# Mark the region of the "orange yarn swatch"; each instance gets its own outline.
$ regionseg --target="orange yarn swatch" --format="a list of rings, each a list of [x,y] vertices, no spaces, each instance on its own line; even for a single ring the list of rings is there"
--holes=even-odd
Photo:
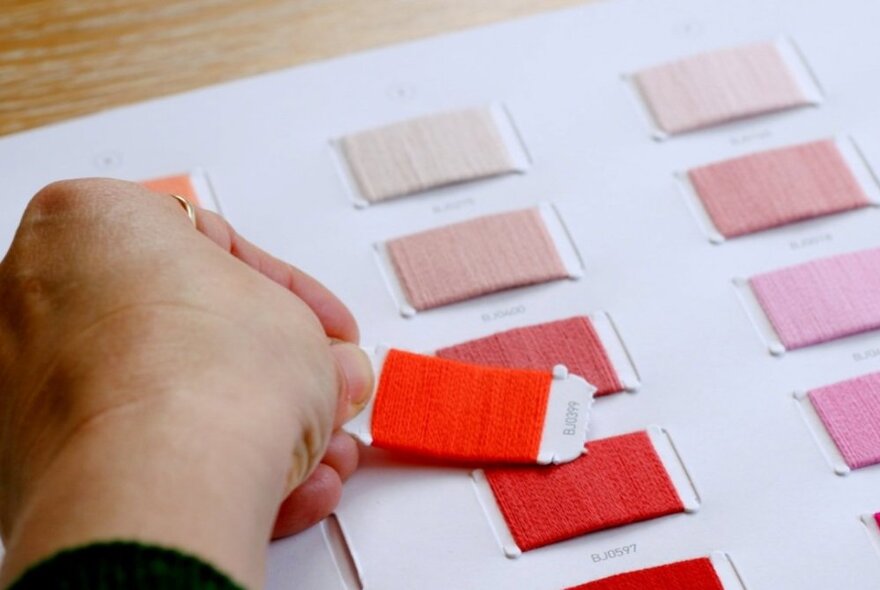
[[[518,547],[525,551],[595,531],[682,512],[686,509],[646,431],[640,431],[590,442],[586,445],[587,453],[572,462],[552,467],[514,467],[486,469],[485,474],[508,527]]]
[[[567,589],[568,590],[724,590],[710,559],[703,557],[624,573],[615,575]]]
[[[392,349],[388,353],[382,369],[374,403],[371,426],[373,446],[438,458],[470,461],[534,463],[538,457],[552,376],[543,372],[482,367]]]
[[[140,184],[152,191],[162,193],[170,193],[185,197],[188,200],[195,205],[201,204],[188,174],[184,174],[178,175],[165,177],[143,181]]]

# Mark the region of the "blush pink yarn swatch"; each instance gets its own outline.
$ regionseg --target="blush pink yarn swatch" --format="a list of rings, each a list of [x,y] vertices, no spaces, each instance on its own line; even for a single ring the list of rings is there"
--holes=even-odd
[[[581,376],[597,388],[596,396],[618,392],[624,389],[601,341],[589,318],[581,316],[509,330],[437,350],[435,354],[439,357],[474,364],[498,367],[551,371],[555,365],[564,364],[571,373]]]
[[[856,469],[880,463],[880,373],[875,373],[808,391],[809,399],[849,468]]]
[[[408,301],[416,310],[424,310],[510,288],[565,278],[568,274],[538,209],[527,209],[487,216],[398,238],[387,242],[387,250],[397,277]]]
[[[770,228],[801,220],[866,206],[869,200],[844,158],[834,140],[830,139],[766,151],[711,164],[690,170],[688,176],[698,196],[719,232],[729,238]]]
[[[489,108],[474,108],[436,114],[400,122],[342,137],[340,146],[362,197],[372,203],[415,193],[436,187],[512,172],[516,167]]]
[[[880,249],[870,249],[826,258],[755,276],[749,282],[758,301],[783,344],[790,350],[880,328]]]
[[[811,103],[798,84],[775,43],[767,42],[710,52],[642,70],[635,74],[634,81],[659,129],[671,135],[743,118],[804,105]]]

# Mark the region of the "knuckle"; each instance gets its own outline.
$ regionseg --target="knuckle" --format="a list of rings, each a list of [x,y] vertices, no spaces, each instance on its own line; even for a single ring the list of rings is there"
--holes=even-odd
[[[40,216],[53,215],[66,212],[81,206],[88,193],[89,181],[81,180],[63,180],[50,183],[36,193],[29,204],[27,213]]]

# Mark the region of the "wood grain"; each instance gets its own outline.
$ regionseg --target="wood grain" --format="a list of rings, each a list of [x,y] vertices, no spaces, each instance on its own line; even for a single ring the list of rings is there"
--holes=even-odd
[[[472,2],[463,0],[0,0],[0,135],[31,128],[120,105],[365,49],[581,3],[585,0],[493,0]]]

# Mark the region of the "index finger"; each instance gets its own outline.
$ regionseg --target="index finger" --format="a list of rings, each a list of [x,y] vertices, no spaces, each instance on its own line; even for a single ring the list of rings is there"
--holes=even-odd
[[[318,317],[326,333],[329,337],[349,342],[357,343],[359,339],[359,332],[356,321],[350,311],[333,293],[317,280],[299,269],[269,254],[240,236],[225,219],[213,212],[197,207],[197,229],[222,248],[246,264],[302,299]]]

